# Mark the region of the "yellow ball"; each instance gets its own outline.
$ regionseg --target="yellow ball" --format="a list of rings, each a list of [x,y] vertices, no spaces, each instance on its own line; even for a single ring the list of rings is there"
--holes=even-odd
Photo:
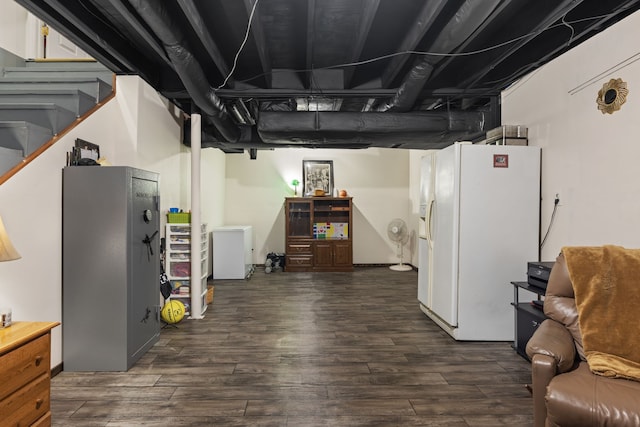
[[[179,323],[184,317],[185,313],[185,308],[184,304],[180,301],[176,300],[170,300],[166,302],[161,311],[161,316],[164,321],[169,324]]]

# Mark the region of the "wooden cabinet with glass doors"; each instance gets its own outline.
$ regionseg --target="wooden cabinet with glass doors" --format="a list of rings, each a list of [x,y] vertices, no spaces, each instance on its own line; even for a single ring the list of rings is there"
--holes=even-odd
[[[327,197],[293,197],[285,199],[286,231],[286,254],[285,271],[353,271],[352,240],[352,199],[348,197],[341,198]]]

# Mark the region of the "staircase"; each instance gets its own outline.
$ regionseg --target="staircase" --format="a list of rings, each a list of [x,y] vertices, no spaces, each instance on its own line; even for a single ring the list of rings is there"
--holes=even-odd
[[[24,61],[24,66],[8,66],[0,68],[0,183],[4,181],[2,177],[55,137],[70,127],[113,93],[113,73],[97,62],[45,61],[47,62]]]

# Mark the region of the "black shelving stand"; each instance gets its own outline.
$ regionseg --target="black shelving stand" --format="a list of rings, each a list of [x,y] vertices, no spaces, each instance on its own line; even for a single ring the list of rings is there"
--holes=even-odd
[[[526,354],[526,344],[537,328],[546,318],[545,314],[541,308],[534,307],[530,301],[524,302],[519,302],[519,288],[533,293],[537,296],[537,300],[541,302],[546,290],[544,289],[530,285],[526,282],[521,282],[513,281],[514,297],[512,304],[514,308],[515,332],[512,346],[518,354],[529,360]]]

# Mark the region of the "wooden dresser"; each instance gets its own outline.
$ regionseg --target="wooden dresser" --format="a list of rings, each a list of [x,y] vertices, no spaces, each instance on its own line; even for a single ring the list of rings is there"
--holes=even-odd
[[[42,427],[51,425],[50,399],[50,363],[51,329],[57,326],[60,322],[14,322],[11,326],[0,330],[0,427],[9,426],[35,426]]]

